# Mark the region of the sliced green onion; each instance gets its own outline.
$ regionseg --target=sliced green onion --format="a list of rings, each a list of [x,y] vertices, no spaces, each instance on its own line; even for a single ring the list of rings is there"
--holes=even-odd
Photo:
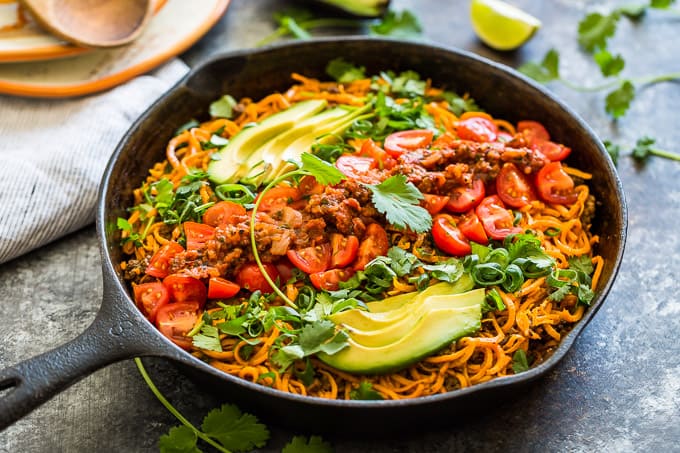
[[[215,187],[215,195],[222,200],[242,204],[250,203],[255,199],[255,195],[253,193],[248,187],[241,184],[222,184]]]

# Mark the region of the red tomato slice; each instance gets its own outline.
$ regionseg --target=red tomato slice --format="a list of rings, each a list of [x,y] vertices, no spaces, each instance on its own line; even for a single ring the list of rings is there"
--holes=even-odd
[[[304,272],[308,274],[325,271],[331,266],[331,246],[328,242],[320,245],[308,247],[298,250],[288,250],[287,256],[291,263]]]
[[[331,234],[331,244],[332,254],[330,267],[337,268],[346,267],[356,259],[359,246],[359,241],[357,237],[352,235],[347,236],[337,233]]]
[[[450,196],[443,196],[428,194],[424,194],[424,199],[422,203],[426,210],[432,215],[434,215],[438,213],[446,206],[450,199]]]
[[[246,209],[241,205],[233,202],[225,201],[220,201],[206,210],[203,216],[203,223],[216,227],[221,225],[234,223],[234,217],[246,216]]]
[[[163,284],[159,282],[153,282],[134,285],[134,297],[137,305],[150,322],[154,323],[159,309],[160,308],[169,302],[169,293]]]
[[[519,208],[525,206],[537,198],[531,183],[525,174],[520,171],[513,163],[505,163],[496,179],[496,183],[497,193],[504,203],[512,207]]]
[[[456,132],[459,138],[465,140],[470,140],[478,142],[494,142],[497,138],[498,128],[494,122],[487,118],[479,116],[474,116],[458,121],[456,128]]]
[[[540,198],[549,203],[562,204],[573,204],[577,199],[577,195],[574,191],[574,182],[570,176],[565,172],[560,162],[551,162],[543,167],[538,173],[536,179],[536,185]]]
[[[534,144],[536,140],[545,141],[550,140],[550,136],[548,132],[544,126],[540,123],[535,121],[526,120],[524,121],[519,121],[517,125],[517,131],[523,133],[531,146]]]
[[[464,256],[471,253],[471,247],[468,239],[464,236],[456,225],[453,217],[447,214],[438,214],[433,220],[432,233],[434,241],[437,247],[448,254],[455,256]]]
[[[301,196],[307,196],[315,194],[320,194],[324,192],[324,186],[316,181],[316,179],[312,176],[308,175],[303,177],[300,181],[298,188]]]
[[[501,199],[496,194],[485,198],[476,208],[475,212],[481,221],[488,236],[493,239],[500,240],[511,234],[518,234],[522,233],[522,229],[513,225],[514,219],[510,212],[505,207]]]
[[[181,347],[188,350],[192,348],[192,339],[186,335],[195,325],[199,318],[199,304],[193,301],[167,304],[159,309],[157,314],[156,325],[160,332],[176,344]]]
[[[186,246],[187,250],[198,250],[204,247],[207,241],[213,238],[215,233],[215,228],[212,226],[200,223],[192,222],[185,222],[183,225],[186,238]]]
[[[486,192],[484,184],[481,179],[475,179],[472,184],[472,187],[458,187],[451,192],[450,198],[446,205],[446,210],[456,213],[463,213],[468,211],[478,205],[484,197]]]
[[[369,183],[377,182],[377,178],[372,174],[372,170],[377,167],[377,162],[371,157],[363,157],[349,154],[345,154],[340,156],[335,163],[336,167],[347,177]]]
[[[551,141],[538,141],[531,147],[534,149],[539,151],[547,158],[551,161],[560,161],[565,159],[571,152],[571,148],[565,146],[561,144],[555,143]]]
[[[302,196],[299,189],[295,187],[285,186],[276,186],[265,193],[259,206],[258,211],[267,212],[277,210],[292,204],[297,201],[301,200]],[[261,196],[259,194],[255,201],[256,202]]]
[[[173,302],[187,302],[192,301],[197,303],[202,307],[206,301],[207,293],[206,287],[201,281],[189,276],[180,274],[171,274],[164,279],[163,283],[169,292],[170,298]]]
[[[237,273],[237,284],[241,287],[247,289],[252,292],[259,290],[263,293],[270,293],[274,291],[263,275],[256,263],[249,263],[242,266]],[[263,266],[269,277],[275,282],[276,282],[279,277],[279,273],[274,265],[270,263],[264,263]]]
[[[388,155],[386,151],[377,144],[372,139],[368,138],[363,144],[359,152],[359,156],[373,158],[377,164],[377,168],[384,169],[389,169],[393,168],[396,162],[393,158]]]
[[[474,211],[470,211],[459,220],[457,225],[459,229],[464,236],[471,241],[485,245],[489,243],[488,238],[483,226],[479,218]]]
[[[166,277],[169,273],[168,268],[169,270],[170,260],[179,253],[184,251],[184,248],[179,244],[173,241],[166,244],[155,253],[150,260],[145,272],[148,275],[155,277],[162,278]]]
[[[353,266],[355,270],[363,270],[368,263],[378,256],[386,255],[389,248],[389,242],[386,230],[376,223],[373,223],[368,226],[364,237],[359,246],[357,259]]]
[[[339,282],[347,281],[355,273],[350,269],[332,269],[327,271],[310,274],[310,281],[317,289],[331,291],[335,291],[339,289]]]
[[[213,299],[230,298],[234,296],[239,292],[240,288],[238,285],[230,281],[220,277],[212,277],[209,279],[208,290],[208,298]]]
[[[384,141],[384,147],[386,152],[391,156],[396,158],[409,151],[424,148],[428,146],[432,142],[434,134],[433,131],[425,129],[420,129],[416,130],[411,130],[396,132],[386,137]]]

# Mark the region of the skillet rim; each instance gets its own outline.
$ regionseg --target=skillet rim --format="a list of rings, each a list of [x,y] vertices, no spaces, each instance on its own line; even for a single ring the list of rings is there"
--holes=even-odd
[[[627,205],[622,185],[612,161],[603,144],[587,123],[572,109],[545,88],[510,67],[465,50],[433,43],[425,43],[386,38],[353,36],[317,38],[303,41],[286,42],[255,49],[244,49],[216,54],[193,68],[179,81],[159,98],[135,120],[116,147],[105,169],[100,186],[96,220],[104,277],[113,283],[115,291],[123,295],[127,309],[141,316],[111,258],[106,232],[107,210],[106,202],[112,175],[129,140],[136,130],[144,126],[151,114],[176,92],[186,86],[186,82],[202,72],[218,61],[234,59],[299,47],[316,46],[320,48],[325,44],[349,43],[358,44],[363,42],[397,46],[419,47],[425,52],[442,52],[479,63],[518,81],[547,99],[552,108],[559,108],[572,119],[598,151],[598,158],[603,160],[608,179],[611,183],[620,206],[612,217],[621,222],[618,231],[611,231],[612,236],[617,236],[621,245],[617,251],[611,274],[583,316],[561,340],[557,348],[546,361],[537,366],[519,374],[495,378],[485,382],[445,393],[401,400],[364,401],[360,400],[335,400],[309,396],[303,396],[281,391],[224,373],[184,351],[169,340],[145,319],[145,331],[138,332],[140,340],[152,335],[164,342],[167,347],[162,351],[155,351],[148,354],[172,359],[235,385],[278,399],[288,400],[297,404],[351,409],[386,410],[391,408],[440,404],[472,395],[476,393],[484,394],[494,389],[520,387],[545,375],[561,361],[571,349],[575,341],[603,304],[618,274],[624,253],[628,223]]]

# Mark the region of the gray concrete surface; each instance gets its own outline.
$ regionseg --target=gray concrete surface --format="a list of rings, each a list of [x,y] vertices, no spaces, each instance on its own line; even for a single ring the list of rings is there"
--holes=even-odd
[[[337,452],[356,452],[575,451],[582,452],[677,451],[680,440],[680,311],[678,272],[680,268],[680,243],[677,224],[680,218],[680,163],[653,158],[645,167],[637,167],[629,157],[622,157],[618,167],[629,204],[629,239],[621,272],[604,306],[556,369],[515,400],[484,409],[484,414],[452,421],[449,430],[416,433],[393,440],[356,440],[351,433],[332,439]],[[79,334],[94,318],[102,292],[100,264],[94,227],[90,227],[0,267],[0,367],[5,367],[63,343]],[[81,381],[0,434],[0,452],[157,452],[157,438],[177,423],[147,389],[131,360],[106,367]],[[540,58],[551,46],[561,50],[563,75],[586,84],[598,84],[597,70],[575,43],[577,22],[587,10],[612,6],[606,2],[558,0],[518,0],[514,2],[542,19],[545,25],[534,40],[518,51],[500,55],[478,44],[467,20],[467,0],[393,0],[395,9],[411,8],[423,22],[427,39],[475,51],[513,66]],[[603,112],[603,94],[579,94],[555,83],[550,88],[582,115],[601,136],[631,147],[640,135],[653,135],[661,148],[680,151],[679,84],[674,82],[641,89],[628,115],[614,124]],[[654,12],[635,25],[623,21],[612,46],[624,54],[627,62],[625,73],[634,76],[679,71],[680,43],[676,36],[680,21]],[[193,66],[212,53],[251,45],[272,29],[270,14],[287,3],[270,0],[235,0],[223,20],[182,58]],[[190,419],[197,423],[216,403],[212,394],[198,387],[164,361],[148,360],[149,371],[167,397]],[[271,442],[262,452],[278,452],[294,433],[275,428]]]

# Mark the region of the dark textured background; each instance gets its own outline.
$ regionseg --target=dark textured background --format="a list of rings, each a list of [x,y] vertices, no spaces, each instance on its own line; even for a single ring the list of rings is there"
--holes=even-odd
[[[347,425],[347,435],[332,440],[337,452],[528,451],[677,451],[680,432],[680,343],[675,339],[680,329],[680,285],[675,277],[680,265],[680,241],[677,237],[680,214],[680,163],[653,158],[646,167],[636,167],[630,158],[622,157],[618,167],[629,204],[629,236],[623,266],[608,300],[563,361],[525,394],[462,420],[451,420],[449,429],[438,432],[411,433],[395,439],[358,440],[351,436],[351,420],[328,420]],[[10,365],[72,339],[94,319],[102,292],[100,260],[93,226],[0,267],[0,367]],[[61,394],[7,430],[0,433],[0,452],[157,452],[157,439],[177,422],[150,393],[131,360],[102,369]],[[559,0],[514,0],[516,4],[540,18],[544,25],[536,37],[519,51],[500,55],[478,43],[468,21],[467,0],[392,0],[396,10],[407,8],[418,14],[429,40],[470,50],[515,67],[528,60],[539,60],[551,46],[561,50],[563,76],[589,84],[599,83],[598,70],[577,48],[576,24],[586,11],[618,4],[614,2]],[[600,136],[631,147],[640,135],[654,135],[662,148],[679,151],[680,134],[677,107],[680,103],[680,84],[667,83],[640,90],[627,116],[614,124],[603,112],[603,94],[578,94],[558,84],[549,87],[585,118]],[[623,21],[611,47],[624,54],[627,64],[625,74],[634,76],[680,71],[678,31],[680,19],[653,12],[636,26]],[[271,13],[290,2],[267,0],[235,0],[220,23],[182,58],[192,66],[218,51],[249,47],[272,30]],[[149,371],[161,390],[189,419],[197,423],[218,402],[163,361],[146,360]],[[266,452],[279,451],[294,433],[275,429]]]

